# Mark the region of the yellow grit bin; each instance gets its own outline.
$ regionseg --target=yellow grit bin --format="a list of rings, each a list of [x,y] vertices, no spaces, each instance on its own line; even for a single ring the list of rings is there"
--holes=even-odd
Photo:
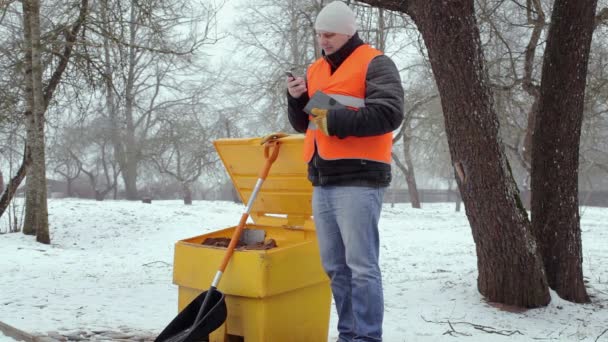
[[[278,157],[274,163],[256,198],[250,214],[254,224],[247,224],[245,228],[262,229],[266,232],[266,240],[275,239],[277,247],[266,250],[235,250],[217,289],[225,294],[228,316],[224,325],[210,335],[211,342],[327,342],[331,299],[331,294],[328,277],[322,269],[311,209],[312,187],[307,178],[307,165],[302,159],[303,135],[293,135],[282,139]],[[173,282],[178,286],[178,307],[180,311],[202,292],[208,289],[225,253],[225,248],[201,245],[206,238],[230,237],[237,226],[178,241],[175,246]],[[257,181],[259,172],[265,163],[264,148],[260,144],[260,138],[220,139],[213,143],[243,203],[247,203]],[[235,225],[240,220],[235,215]]]

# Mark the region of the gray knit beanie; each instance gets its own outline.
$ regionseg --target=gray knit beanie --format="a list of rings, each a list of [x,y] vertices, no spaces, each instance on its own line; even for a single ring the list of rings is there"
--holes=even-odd
[[[324,7],[319,13],[315,22],[315,30],[336,33],[344,34],[352,36],[357,30],[355,15],[351,9],[342,1],[333,1]]]

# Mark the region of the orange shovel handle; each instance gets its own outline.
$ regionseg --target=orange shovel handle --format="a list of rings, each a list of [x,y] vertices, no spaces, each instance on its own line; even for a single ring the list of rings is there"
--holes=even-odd
[[[280,143],[276,140],[268,141],[264,146],[264,155],[266,159],[266,162],[264,167],[261,171],[259,175],[259,179],[265,180],[269,172],[272,165],[278,156]],[[269,152],[272,148],[272,153]]]
[[[262,182],[258,181],[252,194],[257,194],[257,190],[261,187],[262,183],[266,178],[272,165],[278,156],[280,143],[276,140],[267,142],[264,146],[264,154],[266,161],[264,166],[259,175],[259,178]],[[223,273],[229,262],[234,252],[234,250],[240,238],[240,236],[244,228],[249,215],[247,211],[242,215],[238,225],[233,233],[225,255],[219,268],[219,271]]]

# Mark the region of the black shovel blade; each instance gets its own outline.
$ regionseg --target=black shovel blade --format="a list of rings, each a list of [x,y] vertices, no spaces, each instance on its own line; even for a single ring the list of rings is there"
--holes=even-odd
[[[172,320],[168,326],[159,334],[155,341],[158,342],[184,342],[207,341],[209,334],[217,329],[225,322],[227,315],[227,311],[224,294],[216,290],[210,292],[210,298],[205,310],[200,316],[201,318],[195,322],[202,304],[209,291],[205,291],[198,296]]]

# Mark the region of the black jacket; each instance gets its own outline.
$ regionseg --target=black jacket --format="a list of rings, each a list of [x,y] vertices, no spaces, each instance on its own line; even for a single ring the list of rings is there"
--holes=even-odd
[[[376,57],[370,62],[366,76],[366,85],[365,106],[355,110],[347,109],[331,110],[328,114],[328,126],[329,134],[342,138],[349,136],[365,136],[380,135],[397,129],[403,120],[403,109],[404,95],[398,70],[392,60],[384,54]],[[389,186],[391,179],[391,168],[389,164],[359,159],[323,160],[316,151],[308,167],[308,177],[314,186],[322,185]],[[293,98],[288,94],[288,117],[293,128],[300,133],[305,133],[309,123],[308,116],[303,110],[309,99],[308,94],[304,93],[300,98]],[[364,42],[359,37],[356,33],[344,46],[333,54],[324,56],[331,66],[332,74],[352,52]]]

